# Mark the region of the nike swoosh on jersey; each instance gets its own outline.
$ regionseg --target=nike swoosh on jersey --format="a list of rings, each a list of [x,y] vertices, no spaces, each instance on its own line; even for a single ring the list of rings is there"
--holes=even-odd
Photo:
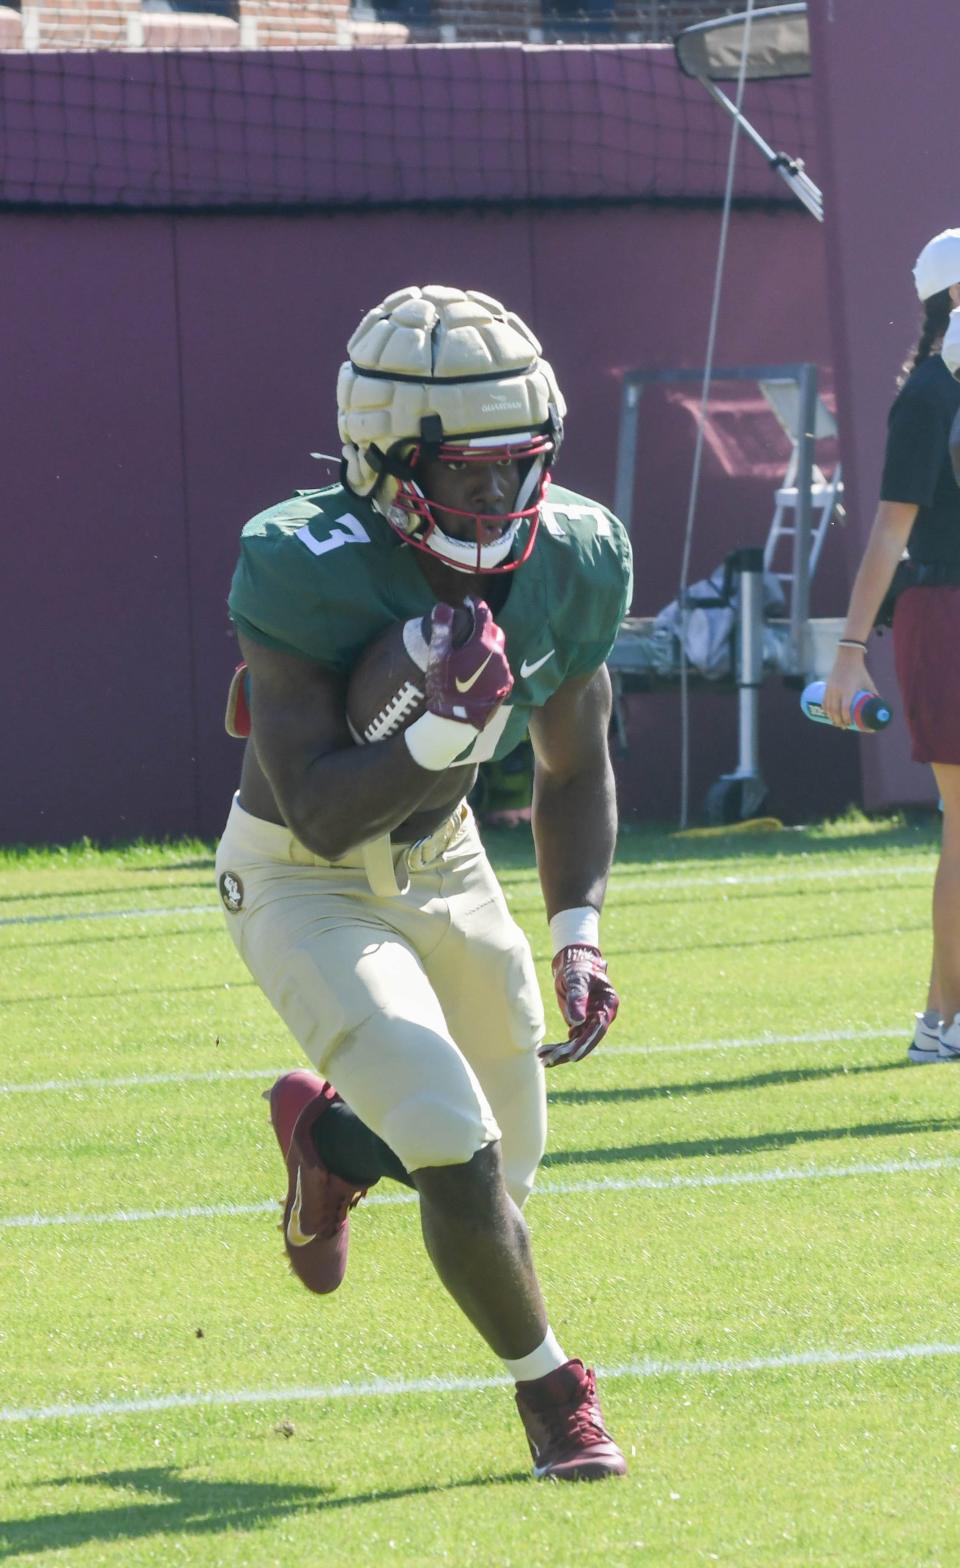
[[[298,1165],[296,1189],[295,1195],[286,1229],[286,1236],[290,1245],[296,1247],[306,1246],[316,1239],[316,1234],[307,1234],[302,1231],[300,1224],[300,1218],[302,1207],[301,1170]]]
[[[480,677],[492,657],[492,651],[476,670],[475,670],[471,676],[464,680],[456,677],[455,684],[457,690],[462,693],[469,691]]]
[[[520,674],[522,678],[526,678],[533,674],[547,662],[547,660],[553,656],[555,649],[551,648],[546,654],[536,661],[528,664],[526,660],[521,663]]]

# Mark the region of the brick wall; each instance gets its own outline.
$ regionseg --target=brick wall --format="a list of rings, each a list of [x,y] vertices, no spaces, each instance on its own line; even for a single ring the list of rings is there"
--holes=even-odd
[[[38,50],[114,49],[302,48],[391,45],[439,41],[566,40],[635,42],[666,40],[687,23],[741,9],[741,0],[607,0],[600,8],[585,0],[582,12],[542,0],[434,0],[428,18],[426,5],[419,16],[412,16],[402,0],[380,6],[372,0],[354,4],[349,0],[235,0],[231,15],[143,10],[138,0],[22,0],[19,6],[0,4],[0,48]]]
[[[21,12],[22,30],[22,47],[29,49],[61,50],[90,49],[122,49],[128,46],[127,17],[131,7],[127,0],[22,0]]]

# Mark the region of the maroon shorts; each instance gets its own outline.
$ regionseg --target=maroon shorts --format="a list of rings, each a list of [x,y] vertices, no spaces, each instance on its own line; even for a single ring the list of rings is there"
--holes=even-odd
[[[893,630],[897,678],[911,739],[913,760],[920,763],[960,764],[960,586],[924,587],[907,588],[896,600]]]

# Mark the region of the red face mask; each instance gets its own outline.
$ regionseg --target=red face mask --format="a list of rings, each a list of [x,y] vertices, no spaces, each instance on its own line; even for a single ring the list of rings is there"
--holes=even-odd
[[[386,515],[387,519],[405,541],[461,571],[501,573],[516,570],[529,558],[535,542],[539,521],[539,509],[551,475],[545,465],[556,444],[548,435],[537,433],[501,443],[484,438],[446,442],[430,449],[430,456],[444,462],[474,464],[514,461],[525,466],[513,510],[503,513],[484,513],[430,500],[417,481],[416,470],[423,456],[423,447],[415,444],[407,460],[408,476],[398,476],[396,494]],[[473,527],[473,538],[455,538],[444,531],[438,514],[467,520]],[[506,561],[522,524],[529,525],[519,556]]]

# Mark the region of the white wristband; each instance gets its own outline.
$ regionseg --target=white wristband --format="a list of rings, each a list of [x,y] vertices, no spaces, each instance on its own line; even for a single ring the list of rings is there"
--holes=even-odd
[[[403,732],[403,738],[414,761],[422,768],[429,771],[443,771],[450,767],[458,756],[473,743],[480,732],[474,725],[426,712]]]
[[[591,906],[581,906],[560,911],[552,917],[549,923],[553,946],[554,957],[566,947],[572,945],[588,945],[599,949],[599,912]]]

